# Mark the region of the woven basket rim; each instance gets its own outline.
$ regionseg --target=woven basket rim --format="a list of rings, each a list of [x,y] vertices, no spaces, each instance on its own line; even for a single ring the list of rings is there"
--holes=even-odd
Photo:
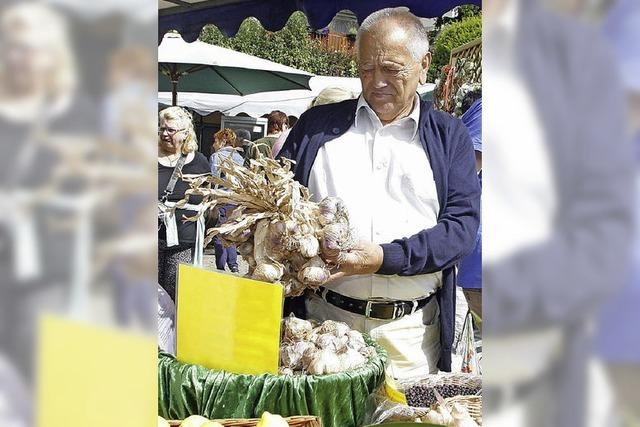
[[[210,419],[210,421],[217,422],[226,426],[228,424],[238,427],[245,425],[248,427],[254,427],[260,420],[260,418],[240,419],[232,418],[234,419]],[[319,417],[308,415],[310,416],[298,416],[282,417],[290,424],[294,423],[299,426],[301,422],[309,425],[309,427],[320,426],[322,425]],[[170,426],[178,426],[185,420],[167,420]]]

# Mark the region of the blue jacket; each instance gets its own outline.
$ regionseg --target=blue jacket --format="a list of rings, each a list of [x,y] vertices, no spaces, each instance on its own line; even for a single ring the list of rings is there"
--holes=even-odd
[[[471,253],[461,260],[458,270],[458,285],[465,289],[482,289],[482,224],[480,223],[476,239],[475,245]],[[481,187],[482,185],[482,172],[479,172],[478,177]]]
[[[441,354],[438,366],[442,371],[450,371],[455,319],[455,266],[473,247],[479,222],[480,189],[475,168],[474,150],[467,130],[461,121],[445,113],[433,110],[429,102],[421,101],[419,124],[420,140],[428,156],[437,190],[440,209],[437,225],[407,238],[400,238],[382,245],[385,260],[377,274],[406,276],[443,271],[443,285],[437,294],[440,310],[441,332]],[[294,171],[296,180],[307,186],[309,175],[319,149],[327,142],[345,133],[354,123],[357,100],[348,100],[338,103],[315,107],[303,113],[291,132],[278,156],[295,160]]]

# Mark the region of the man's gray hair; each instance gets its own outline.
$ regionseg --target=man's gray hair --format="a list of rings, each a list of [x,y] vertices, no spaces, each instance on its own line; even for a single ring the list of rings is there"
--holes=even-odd
[[[429,52],[429,44],[428,33],[419,18],[403,7],[385,8],[372,13],[364,20],[358,30],[356,38],[356,48],[359,41],[364,33],[369,31],[378,24],[384,21],[391,20],[399,24],[409,32],[409,40],[407,48],[414,59],[418,61],[423,59],[425,55]]]

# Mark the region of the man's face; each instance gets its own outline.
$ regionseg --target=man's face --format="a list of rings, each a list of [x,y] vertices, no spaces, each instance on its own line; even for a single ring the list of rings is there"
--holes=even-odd
[[[358,63],[364,98],[383,123],[388,123],[407,115],[411,110],[418,84],[426,82],[426,72],[429,66],[431,57],[429,53],[421,60],[415,61],[406,46],[410,40],[406,30],[395,22],[389,21],[377,24],[368,31],[363,33],[358,45]]]

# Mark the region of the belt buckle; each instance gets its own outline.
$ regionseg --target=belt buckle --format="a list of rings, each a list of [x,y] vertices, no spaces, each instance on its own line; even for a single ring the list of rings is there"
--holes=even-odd
[[[371,300],[367,300],[366,306],[365,309],[365,317],[368,318],[372,318],[370,317],[372,302]]]
[[[402,303],[396,303],[395,305],[394,303],[393,319],[391,320],[395,320],[400,318],[404,316],[405,313],[404,306]]]
[[[366,301],[365,312],[365,317],[368,318],[378,319],[379,318],[370,317],[372,316],[371,315],[372,305],[376,303],[384,303],[389,301],[384,298],[380,297],[372,297]],[[379,319],[380,320],[387,320],[385,319]]]

